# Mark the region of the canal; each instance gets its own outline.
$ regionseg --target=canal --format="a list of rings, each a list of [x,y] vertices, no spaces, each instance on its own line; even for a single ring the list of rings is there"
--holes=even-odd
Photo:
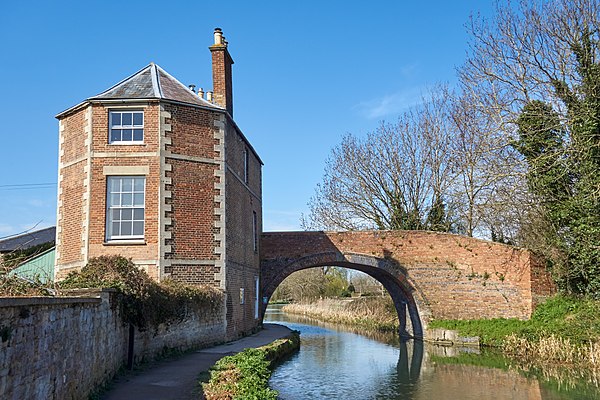
[[[550,377],[547,371],[537,372],[529,369],[525,372],[497,353],[429,345],[418,341],[400,341],[396,335],[355,333],[343,326],[323,323],[299,316],[288,314],[281,311],[281,306],[268,306],[264,321],[278,323],[301,332],[301,350],[275,369],[270,381],[270,386],[279,392],[281,400],[334,399],[421,399],[425,400],[448,399],[542,399],[546,400],[571,399],[600,399],[600,391],[596,385],[573,378],[572,372],[566,381]]]

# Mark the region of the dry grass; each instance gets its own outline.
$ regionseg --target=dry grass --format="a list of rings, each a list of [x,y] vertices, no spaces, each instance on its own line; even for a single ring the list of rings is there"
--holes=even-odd
[[[583,380],[598,386],[600,379],[600,342],[581,344],[572,343],[570,339],[558,337],[554,335],[533,342],[513,334],[506,337],[503,346],[503,352],[514,362],[516,367],[525,371],[534,370],[541,372],[546,379],[554,379],[573,387]]]
[[[327,322],[331,322],[363,327],[364,328],[385,331],[396,331],[398,328],[398,318],[392,301],[390,297],[371,297],[348,300],[328,299],[323,299],[314,303],[306,304],[290,304],[283,307],[283,311],[293,314],[301,315]]]
[[[552,363],[564,365],[575,365],[593,369],[600,370],[600,343],[596,342],[580,345],[573,344],[568,338],[563,338],[552,335],[546,338],[542,338],[536,342],[529,341],[525,338],[512,334],[505,338],[503,349],[504,353],[512,357],[518,357],[524,360],[543,360],[547,363]]]

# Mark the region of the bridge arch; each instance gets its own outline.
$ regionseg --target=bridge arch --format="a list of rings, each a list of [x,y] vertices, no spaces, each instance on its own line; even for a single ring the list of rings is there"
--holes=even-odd
[[[333,252],[310,254],[290,262],[283,260],[272,261],[268,267],[275,272],[263,280],[261,293],[267,301],[263,303],[261,313],[263,317],[268,302],[277,287],[289,276],[295,272],[309,268],[329,266],[341,267],[364,272],[380,282],[391,296],[398,315],[400,335],[418,338],[423,338],[423,324],[421,318],[421,312],[428,312],[422,309],[425,307],[418,292],[408,277],[404,268],[394,261],[365,254]]]
[[[381,282],[393,297],[401,324],[407,321],[406,314],[414,327],[413,334],[421,337],[423,329],[432,318],[441,319],[507,318],[528,319],[539,301],[556,292],[556,288],[543,263],[525,249],[454,234],[423,231],[390,231],[304,232],[270,232],[262,234],[260,245],[260,264],[261,296],[268,301],[278,285],[293,272],[312,267],[325,266],[340,266],[365,272]],[[262,308],[263,315],[267,304],[263,301]]]

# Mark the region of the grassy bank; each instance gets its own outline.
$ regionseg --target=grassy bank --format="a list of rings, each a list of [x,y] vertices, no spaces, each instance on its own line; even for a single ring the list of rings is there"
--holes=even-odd
[[[482,344],[502,348],[503,353],[522,363],[534,364],[538,363],[580,367],[593,371],[600,371],[600,302],[586,298],[555,296],[538,307],[530,320],[524,321],[512,319],[472,320],[448,320],[432,321],[428,326],[457,330],[461,335],[472,336],[479,336]]]
[[[268,387],[268,380],[271,374],[271,368],[280,360],[298,349],[300,344],[299,333],[295,331],[287,338],[281,339],[262,347],[254,349],[247,349],[235,355],[222,358],[211,369],[209,382],[202,383],[204,395],[207,400],[226,400],[230,399],[249,400],[277,400],[277,392]]]
[[[375,330],[387,332],[394,332],[398,330],[398,317],[393,303],[391,297],[366,297],[362,298],[344,300],[338,299],[323,299],[314,303],[306,304],[290,304],[283,307],[284,311],[289,313],[302,315],[322,321],[345,324],[370,330]]]
[[[506,338],[512,335],[523,338],[531,342],[536,342],[552,336],[566,340],[575,345],[583,345],[600,340],[600,302],[585,298],[555,296],[537,307],[531,319],[526,321],[510,319],[474,320],[442,320],[430,322],[429,327],[437,327],[458,330],[460,334],[480,337],[482,345],[501,347],[506,343]]]

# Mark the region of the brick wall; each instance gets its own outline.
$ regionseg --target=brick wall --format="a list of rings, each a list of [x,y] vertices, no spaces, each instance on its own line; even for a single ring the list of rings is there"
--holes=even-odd
[[[168,264],[164,268],[165,275],[177,280],[197,284],[207,284],[219,287],[221,267],[218,262],[222,256],[216,249],[221,246],[217,236],[220,232],[215,226],[217,204],[216,200],[221,194],[218,172],[223,168],[219,146],[222,140],[216,132],[215,121],[220,119],[220,113],[188,106],[165,103],[163,107],[168,116],[166,121],[171,127],[166,133],[165,163],[168,167],[165,173],[167,181],[165,203],[168,207],[166,214],[170,222],[166,228],[165,242],[170,247],[164,256]]]
[[[97,298],[0,298],[0,328],[5,334],[0,342],[0,399],[51,399],[62,400],[87,398],[92,390],[111,379],[126,362],[128,347],[128,327],[124,325],[112,303],[111,292],[101,292]],[[215,313],[192,314],[187,321],[141,332],[136,331],[134,352],[136,362],[151,359],[168,349],[185,350],[222,342],[225,332],[224,312],[220,310]]]
[[[72,268],[80,267],[84,261],[82,250],[83,243],[82,239],[84,220],[84,197],[85,189],[84,184],[88,151],[86,144],[86,130],[88,110],[84,108],[68,116],[61,121],[59,127],[59,169],[57,207],[57,263]]]
[[[142,102],[137,104],[120,107],[94,104],[65,117],[61,121],[60,143],[62,148],[59,169],[59,201],[57,228],[57,262],[56,274],[59,279],[63,277],[72,269],[82,267],[90,257],[119,254],[132,259],[152,276],[158,279],[159,241],[158,212],[160,176],[159,127],[159,104],[155,102]],[[146,178],[144,243],[132,245],[106,241],[106,186],[107,178],[120,168],[125,168],[124,172],[116,172],[117,175],[129,175],[127,171],[140,166],[146,170],[143,174]],[[144,143],[132,145],[109,144],[109,111],[126,109],[144,110]],[[135,172],[131,175],[141,175]]]
[[[255,303],[256,291],[255,278],[260,276],[259,246],[260,239],[255,252],[253,213],[256,213],[256,230],[258,235],[262,229],[261,162],[233,124],[227,124],[225,142],[227,167],[226,178],[226,214],[226,278],[228,299],[227,309],[228,335],[232,338],[244,332],[248,332],[256,328],[259,322],[255,317]],[[244,305],[240,300],[240,289],[244,290]]]
[[[542,298],[557,291],[548,274],[532,257],[531,253],[526,250],[500,244],[457,235],[419,231],[375,231],[371,232],[300,232],[267,233],[262,236],[261,255],[264,294],[270,296],[278,284],[291,273],[306,266],[337,265],[358,269],[372,274],[386,284],[388,291],[394,290],[393,283],[403,290],[403,295],[413,297],[419,310],[421,319],[426,323],[429,318],[454,318],[461,319],[509,317],[525,319],[530,317],[535,306]]]
[[[215,193],[214,184],[215,180],[214,173],[216,166],[212,165],[180,160],[168,160],[173,169],[170,174],[172,181],[171,191],[172,219],[172,258],[191,260],[196,259],[215,260],[214,248],[215,246],[213,229],[214,215],[214,199]]]

